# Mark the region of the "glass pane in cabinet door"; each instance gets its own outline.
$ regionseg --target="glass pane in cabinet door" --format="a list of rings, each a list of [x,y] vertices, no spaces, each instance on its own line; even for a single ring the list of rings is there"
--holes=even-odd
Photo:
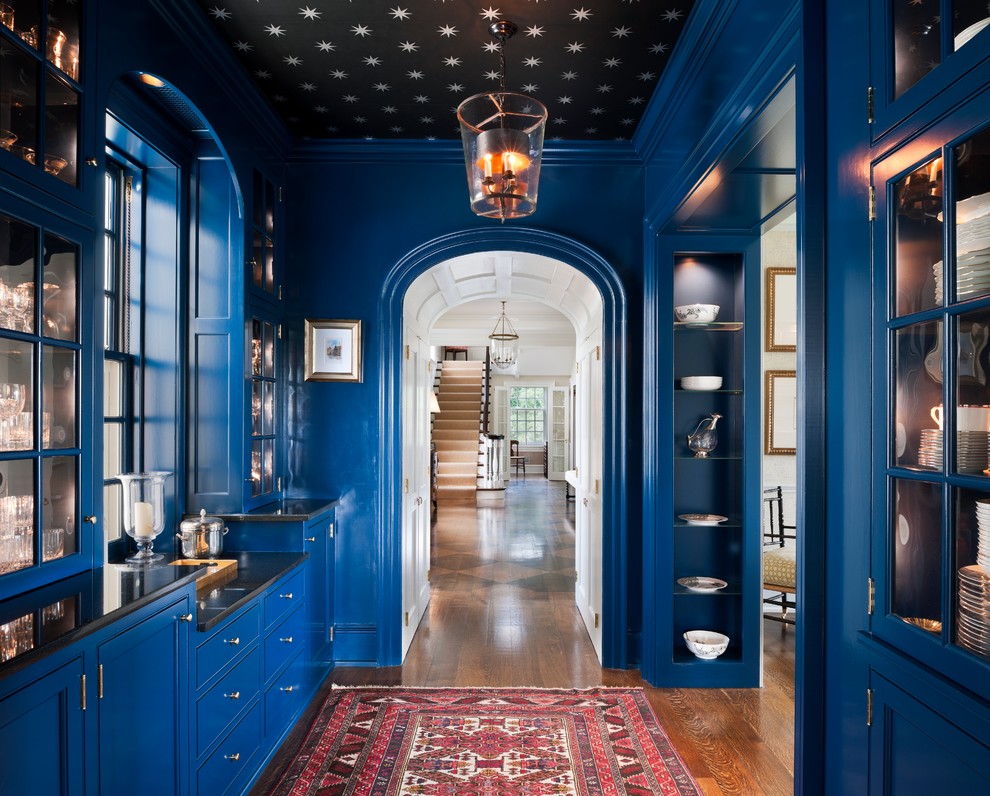
[[[268,378],[273,378],[275,374],[275,326],[267,321],[264,325],[263,375]]]
[[[0,477],[2,481],[2,495],[0,499],[0,574],[16,571],[33,565],[35,561],[35,501],[34,460],[10,460],[0,462]]]
[[[262,474],[263,475],[262,486],[262,493],[267,494],[274,491],[273,455],[273,442],[270,440],[263,440],[263,447]]]
[[[79,257],[79,245],[47,233],[44,237],[44,257],[45,263],[43,283],[42,334],[50,338],[75,341],[77,337],[77,277]]]
[[[28,55],[11,46],[5,45],[0,52],[0,147],[9,151],[13,156],[34,164],[38,141],[38,64]]]
[[[264,275],[265,283],[264,287],[267,293],[275,293],[274,264],[274,243],[272,238],[265,236],[264,265],[265,273]]]
[[[80,30],[80,21],[82,4],[77,0],[49,0],[49,26],[47,32],[46,57],[49,62],[73,80],[79,81]]]
[[[262,451],[262,443],[260,440],[252,442],[251,455],[251,495],[254,497],[261,495],[263,454]]]
[[[906,0],[897,0],[891,4],[892,10],[894,57],[894,95],[896,99],[940,63],[940,11],[938,2],[910,2]]]
[[[976,654],[990,658],[990,495],[966,490],[959,490],[956,506],[955,552],[956,556],[955,599],[955,640],[957,644]]]
[[[943,323],[939,321],[912,325],[895,331],[895,366],[894,427],[891,435],[893,464],[897,466],[941,470],[943,465],[942,450],[942,439],[944,420],[942,402],[942,367]]]
[[[42,459],[42,529],[43,561],[49,561],[78,552],[78,538],[76,532],[76,504],[77,462],[75,457],[59,456]]]
[[[955,224],[957,297],[963,299],[990,294],[990,131],[985,130],[955,148],[953,152],[955,167]]]
[[[252,435],[259,436],[263,433],[262,429],[263,383],[259,381],[252,381],[251,411],[252,421]]]
[[[78,139],[79,129],[79,94],[59,77],[49,73],[46,77],[45,144],[42,164],[45,171],[71,185],[77,184]]]
[[[954,49],[957,51],[964,46],[990,23],[990,9],[984,0],[956,0],[953,4],[953,24],[952,28]]]
[[[893,509],[891,513],[892,525],[890,529],[891,561],[890,612],[914,624],[923,624],[928,620],[941,621],[942,515],[941,484],[894,479],[893,484]]]
[[[0,327],[23,332],[33,332],[35,312],[33,283],[37,253],[37,228],[0,215]]]
[[[252,277],[253,285],[258,288],[264,288],[265,254],[264,235],[256,230],[253,236]]]
[[[893,201],[896,207],[894,260],[895,264],[895,315],[900,316],[941,306],[944,298],[944,281],[942,247],[942,161],[938,156],[894,184]]]
[[[262,376],[262,322],[257,319],[252,319],[251,324],[251,373],[255,376]]]
[[[990,335],[990,309],[960,315],[956,322],[957,342],[955,430],[956,436],[956,471],[962,473],[980,474],[985,472],[990,464],[990,388],[987,383],[990,372],[990,352],[986,349]]]
[[[34,389],[32,343],[0,339],[0,414],[0,450],[11,451],[33,449],[35,441],[33,430]],[[3,484],[0,484],[0,494],[4,494]]]
[[[263,382],[263,389],[264,396],[263,409],[263,435],[270,436],[274,434],[274,400],[275,386],[273,382]]]
[[[8,661],[33,649],[35,645],[34,636],[34,613],[28,613],[0,625],[0,663]]]
[[[49,436],[44,441],[44,448],[59,448],[74,447],[76,443],[75,421],[76,417],[76,384],[75,380],[76,366],[74,351],[45,345],[42,352],[42,403],[46,426],[50,425]]]

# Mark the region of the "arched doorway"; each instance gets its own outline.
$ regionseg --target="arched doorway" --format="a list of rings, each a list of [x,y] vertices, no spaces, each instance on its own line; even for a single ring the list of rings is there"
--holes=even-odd
[[[454,233],[426,243],[399,261],[388,275],[383,288],[379,310],[381,355],[380,422],[380,551],[378,623],[379,629],[379,660],[386,666],[400,663],[402,652],[402,421],[403,306],[407,290],[418,276],[445,260],[486,251],[510,251],[541,255],[570,266],[590,280],[602,300],[602,402],[604,422],[602,430],[602,477],[599,486],[604,531],[602,545],[603,665],[624,668],[626,659],[627,573],[626,547],[627,533],[625,488],[627,473],[626,341],[627,303],[624,290],[613,268],[601,256],[581,244],[563,236],[532,229],[515,227]]]

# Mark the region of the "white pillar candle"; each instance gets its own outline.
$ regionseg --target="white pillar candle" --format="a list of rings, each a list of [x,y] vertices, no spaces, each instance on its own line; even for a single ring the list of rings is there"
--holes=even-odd
[[[149,537],[154,537],[153,522],[153,507],[151,503],[145,502],[134,502],[134,513],[135,523],[134,534],[136,538]]]

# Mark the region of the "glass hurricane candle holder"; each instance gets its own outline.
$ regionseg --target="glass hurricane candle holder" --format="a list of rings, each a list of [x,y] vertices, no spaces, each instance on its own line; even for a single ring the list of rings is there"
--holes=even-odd
[[[165,523],[164,504],[164,482],[172,473],[160,471],[143,473],[121,474],[115,477],[121,482],[123,489],[123,528],[126,534],[135,540],[137,552],[125,559],[128,563],[145,564],[163,560],[163,555],[153,552],[153,540],[163,531]]]

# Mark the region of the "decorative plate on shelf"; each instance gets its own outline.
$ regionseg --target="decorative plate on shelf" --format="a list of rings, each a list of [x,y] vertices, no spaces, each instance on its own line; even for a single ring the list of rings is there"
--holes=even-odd
[[[680,514],[678,518],[690,525],[709,526],[713,526],[728,520],[726,516],[711,514]]]
[[[677,579],[677,583],[690,591],[702,593],[709,593],[717,591],[724,588],[728,585],[726,581],[717,578],[707,577],[691,576]]]

